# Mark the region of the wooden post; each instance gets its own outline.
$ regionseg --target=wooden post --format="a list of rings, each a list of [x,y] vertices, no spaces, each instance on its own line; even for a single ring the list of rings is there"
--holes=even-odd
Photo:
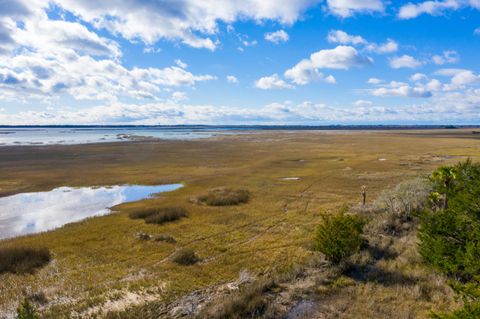
[[[365,206],[366,204],[366,187],[364,184],[361,188],[362,192],[362,205]]]

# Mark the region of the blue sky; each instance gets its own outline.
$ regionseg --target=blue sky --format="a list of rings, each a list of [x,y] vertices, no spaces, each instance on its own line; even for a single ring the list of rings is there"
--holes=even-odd
[[[86,0],[7,0],[0,2],[0,124],[327,124],[463,124],[479,124],[480,117],[480,0],[395,1],[377,0],[204,0],[113,0],[102,3]]]

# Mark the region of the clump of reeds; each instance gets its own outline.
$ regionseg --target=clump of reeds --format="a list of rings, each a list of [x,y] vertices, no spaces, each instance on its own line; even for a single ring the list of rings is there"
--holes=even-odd
[[[184,208],[180,207],[163,207],[159,208],[148,208],[132,212],[129,214],[130,218],[135,219],[144,219],[146,223],[151,224],[162,224],[168,222],[175,221],[188,216],[187,212]]]
[[[17,274],[30,273],[39,268],[47,264],[51,259],[50,251],[44,247],[39,248],[19,247],[8,247],[4,248],[0,248],[0,274],[2,273],[9,272]]]
[[[173,261],[178,264],[187,266],[188,265],[192,265],[200,261],[200,259],[194,251],[190,249],[180,249],[173,257]]]
[[[248,190],[242,189],[219,188],[211,190],[206,194],[198,197],[198,202],[203,203],[207,205],[214,206],[225,206],[236,205],[249,202],[250,197],[250,193]]]

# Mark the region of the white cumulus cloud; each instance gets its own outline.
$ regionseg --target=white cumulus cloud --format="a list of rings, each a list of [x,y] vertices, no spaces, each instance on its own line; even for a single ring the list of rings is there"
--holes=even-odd
[[[367,82],[369,84],[379,84],[383,82],[383,80],[376,78],[369,78]]]
[[[288,33],[283,30],[278,30],[278,31],[267,33],[265,34],[265,38],[266,40],[276,44],[278,44],[282,42],[286,42],[289,40],[289,36]]]
[[[61,108],[42,111],[21,111],[14,114],[0,113],[0,123],[7,123],[12,125],[31,124],[106,124],[114,125],[127,124],[147,125],[170,124],[242,124],[246,123],[265,124],[330,124],[368,122],[392,122],[401,123],[407,121],[450,123],[457,121],[480,121],[480,114],[477,109],[480,102],[480,89],[471,89],[460,92],[450,92],[435,98],[424,100],[418,104],[403,104],[392,106],[379,106],[371,104],[366,100],[354,101],[354,107],[335,107],[319,102],[305,101],[297,104],[290,102],[276,102],[256,108],[241,108],[237,107],[188,104],[172,101],[133,104],[117,103],[109,105],[99,105],[80,110],[69,108]]]
[[[65,96],[78,100],[116,100],[121,97],[139,99],[157,99],[165,87],[192,86],[199,82],[213,80],[214,76],[206,74],[196,75],[186,70],[187,66],[183,61],[175,60],[176,66],[160,68],[150,67],[124,67],[121,62],[122,54],[120,46],[116,41],[100,35],[81,24],[81,20],[69,21],[51,18],[47,13],[52,2],[39,0],[24,1],[18,0],[9,0],[0,2],[0,99],[7,100],[27,101],[33,99],[50,100]],[[5,27],[8,32],[4,35]]]
[[[366,13],[383,12],[385,8],[384,4],[382,0],[327,0],[327,5],[331,13],[335,15],[339,16],[343,18],[350,17],[357,13]]]
[[[0,60],[0,91],[6,97],[18,99],[41,98],[46,97],[50,98],[62,94],[66,94],[77,100],[95,99],[100,100],[114,100],[121,96],[136,98],[145,98],[154,99],[156,94],[160,93],[162,87],[192,86],[198,82],[212,80],[216,78],[210,75],[195,75],[188,71],[177,66],[173,66],[162,68],[140,68],[136,67],[129,69],[123,66],[119,62],[109,59],[95,59],[87,55],[80,55],[70,50],[59,48],[55,54],[40,52],[26,52],[6,60]]]
[[[380,44],[371,43],[366,46],[367,50],[370,51],[380,54],[393,53],[397,51],[398,51],[399,46],[398,44],[395,40],[389,39],[384,43]]]
[[[426,14],[434,16],[443,15],[446,11],[451,10],[458,10],[465,7],[470,7],[480,9],[480,0],[436,0],[432,1],[425,1],[417,3],[408,3],[399,8],[398,17],[401,19],[410,19],[415,18],[423,14]]]
[[[335,78],[331,75],[324,78],[324,76],[320,69],[341,69],[346,70],[353,67],[359,67],[373,63],[373,59],[369,57],[361,55],[356,49],[350,46],[337,46],[336,48],[332,49],[321,50],[311,54],[309,59],[302,60],[293,67],[285,71],[284,76],[293,82],[293,83],[303,85],[318,80],[324,80],[328,83],[336,83]]]
[[[311,54],[310,58],[315,68],[340,69],[346,70],[352,67],[359,67],[373,63],[373,59],[367,56],[362,55],[354,48],[350,46],[338,46],[333,49],[329,49],[321,50]]]
[[[372,90],[372,95],[377,96],[395,96],[408,97],[427,98],[432,96],[432,93],[426,89],[421,87],[412,87],[403,83],[402,85],[392,85],[389,87],[383,87],[376,89]]]
[[[336,43],[346,45],[363,46],[367,51],[372,52],[379,54],[383,54],[397,52],[399,45],[395,40],[389,39],[384,43],[379,44],[375,43],[371,43],[365,39],[361,36],[357,35],[351,35],[341,30],[331,30],[327,36],[327,41],[331,43]]]
[[[177,102],[184,101],[189,99],[187,93],[182,91],[176,91],[174,92],[173,92],[171,97],[173,101]]]
[[[411,56],[407,55],[402,55],[404,56],[396,57],[390,59],[390,66],[395,69],[404,68],[417,68],[423,65],[423,63],[415,58]]]
[[[318,0],[282,0],[278,1],[264,0],[247,0],[243,1],[227,0],[221,2],[188,0],[168,1],[120,0],[111,1],[93,2],[89,0],[54,0],[58,6],[72,13],[82,20],[90,23],[99,29],[106,29],[131,41],[138,39],[148,44],[152,44],[160,39],[177,40],[195,48],[206,48],[210,50],[216,50],[217,44],[214,35],[218,33],[219,27],[218,22],[229,24],[233,23],[239,19],[249,19],[255,21],[270,20],[277,21],[283,24],[292,24],[297,20],[304,10],[318,3]]]
[[[445,69],[440,69],[434,73],[438,75],[450,77],[450,85],[446,88],[449,90],[455,90],[463,88],[466,86],[475,84],[480,82],[480,74],[476,74],[472,70],[464,69],[460,69],[449,68]]]
[[[327,38],[328,42],[332,43],[347,44],[357,45],[361,44],[365,44],[369,43],[362,37],[357,35],[351,35],[341,30],[331,30],[328,34]]]
[[[265,90],[274,89],[290,89],[294,87],[290,84],[289,84],[283,80],[277,75],[279,74],[274,74],[270,76],[263,77],[255,81],[255,87]]]
[[[373,105],[373,102],[372,102],[368,100],[356,100],[353,104],[354,106],[361,107],[365,107]]]
[[[177,66],[179,66],[179,67],[184,69],[188,67],[188,65],[186,63],[179,59],[177,59],[174,61]]]
[[[410,80],[414,82],[418,82],[423,80],[427,80],[428,78],[425,74],[421,73],[417,73],[413,74],[410,78]]]
[[[459,56],[457,52],[452,50],[447,50],[449,51],[444,51],[442,55],[434,55],[432,58],[433,63],[438,64],[436,65],[441,65],[449,63],[455,63],[459,61]]]
[[[323,78],[323,74],[317,69],[319,68],[314,67],[312,61],[308,60],[303,60],[289,70],[285,71],[284,76],[295,84],[304,85],[309,83]]]
[[[471,71],[469,70],[465,70],[454,75],[451,79],[451,83],[455,85],[461,86],[477,82],[480,80],[480,76],[475,74]]]
[[[239,83],[239,82],[238,78],[232,75],[228,75],[226,78],[228,83],[232,83],[235,84]]]

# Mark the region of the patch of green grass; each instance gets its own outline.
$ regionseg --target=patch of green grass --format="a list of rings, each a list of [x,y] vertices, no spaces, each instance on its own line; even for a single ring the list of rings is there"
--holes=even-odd
[[[11,247],[7,248],[0,248],[0,274],[3,273],[8,272],[16,274],[32,273],[36,269],[45,265],[51,260],[51,254],[47,248],[39,248],[17,247]]]
[[[17,309],[17,312],[16,319],[40,319],[40,317],[37,312],[35,308],[28,300],[29,299],[25,299]]]
[[[224,206],[237,205],[248,202],[250,198],[250,193],[248,190],[242,189],[218,188],[219,189],[214,189],[208,192],[208,194],[204,195],[198,197],[198,201],[207,205],[212,206]]]

